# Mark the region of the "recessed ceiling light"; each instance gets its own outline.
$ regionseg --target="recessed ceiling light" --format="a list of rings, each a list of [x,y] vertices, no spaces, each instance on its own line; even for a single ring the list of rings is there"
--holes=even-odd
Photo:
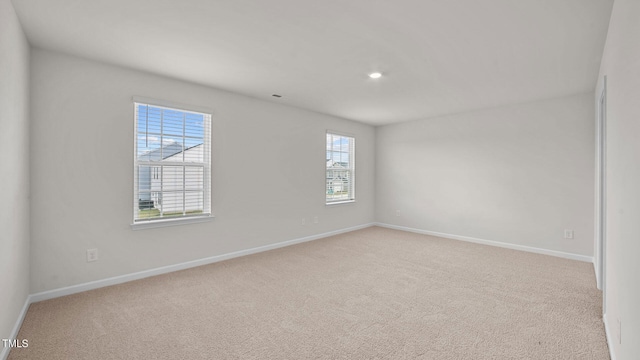
[[[373,79],[377,79],[383,76],[382,75],[380,72],[373,72],[374,73],[370,73],[368,76]]]

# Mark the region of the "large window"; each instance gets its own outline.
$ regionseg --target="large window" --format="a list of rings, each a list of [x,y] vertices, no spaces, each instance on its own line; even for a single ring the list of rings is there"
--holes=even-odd
[[[332,204],[355,201],[355,141],[354,137],[347,136],[328,132],[326,135],[326,204]]]
[[[211,115],[205,113],[135,102],[135,133],[134,178],[134,224],[180,218],[209,216],[211,212],[210,175],[210,129]]]

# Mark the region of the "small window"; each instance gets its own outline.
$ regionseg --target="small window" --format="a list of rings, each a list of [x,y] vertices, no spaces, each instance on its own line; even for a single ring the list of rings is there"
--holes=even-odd
[[[326,136],[326,204],[332,204],[355,201],[355,141],[354,137],[336,134],[328,132]]]
[[[135,102],[135,133],[134,178],[134,224],[169,219],[209,216],[211,214],[210,171],[211,163],[210,159],[211,139],[210,132],[211,114]]]

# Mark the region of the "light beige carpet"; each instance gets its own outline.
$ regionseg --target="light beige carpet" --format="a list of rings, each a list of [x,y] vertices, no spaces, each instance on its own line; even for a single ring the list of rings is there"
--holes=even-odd
[[[18,336],[29,341],[28,348],[12,350],[9,359],[387,359],[609,359],[601,315],[601,295],[595,286],[592,264],[374,227],[338,236],[169,274],[32,304]]]

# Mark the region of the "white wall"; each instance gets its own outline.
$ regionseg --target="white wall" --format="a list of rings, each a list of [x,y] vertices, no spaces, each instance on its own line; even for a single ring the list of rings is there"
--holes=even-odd
[[[370,126],[162,77],[41,50],[32,49],[32,88],[32,238],[31,289],[33,293],[288,240],[369,223],[374,220],[374,149],[375,129]],[[133,95],[213,108],[212,208],[216,218],[211,222],[138,231],[131,231],[133,184]],[[357,139],[357,203],[325,207],[324,193],[325,159],[325,133],[327,129],[354,134]],[[98,248],[98,262],[87,263],[85,253],[87,248]],[[318,216],[319,224],[308,223],[314,216]],[[307,218],[307,225],[301,225],[302,216]]]
[[[29,136],[29,116],[28,112],[29,96],[29,46],[9,0],[0,0],[0,149],[2,149],[0,171],[0,274],[1,278],[0,297],[0,338],[8,338],[29,293]],[[2,350],[0,347],[0,359]]]
[[[589,93],[548,100],[415,121],[378,128],[376,144],[376,220],[383,223],[412,228],[589,256],[593,254],[594,130],[593,94]],[[564,229],[574,229],[576,238],[570,240],[563,239]]]
[[[607,187],[606,234],[607,238],[606,259],[606,321],[611,341],[610,344],[617,360],[637,359],[640,353],[640,233],[640,20],[640,2],[636,0],[615,0],[596,93],[597,101],[603,86],[602,76],[607,76],[607,158]],[[622,344],[617,337],[620,327]]]

